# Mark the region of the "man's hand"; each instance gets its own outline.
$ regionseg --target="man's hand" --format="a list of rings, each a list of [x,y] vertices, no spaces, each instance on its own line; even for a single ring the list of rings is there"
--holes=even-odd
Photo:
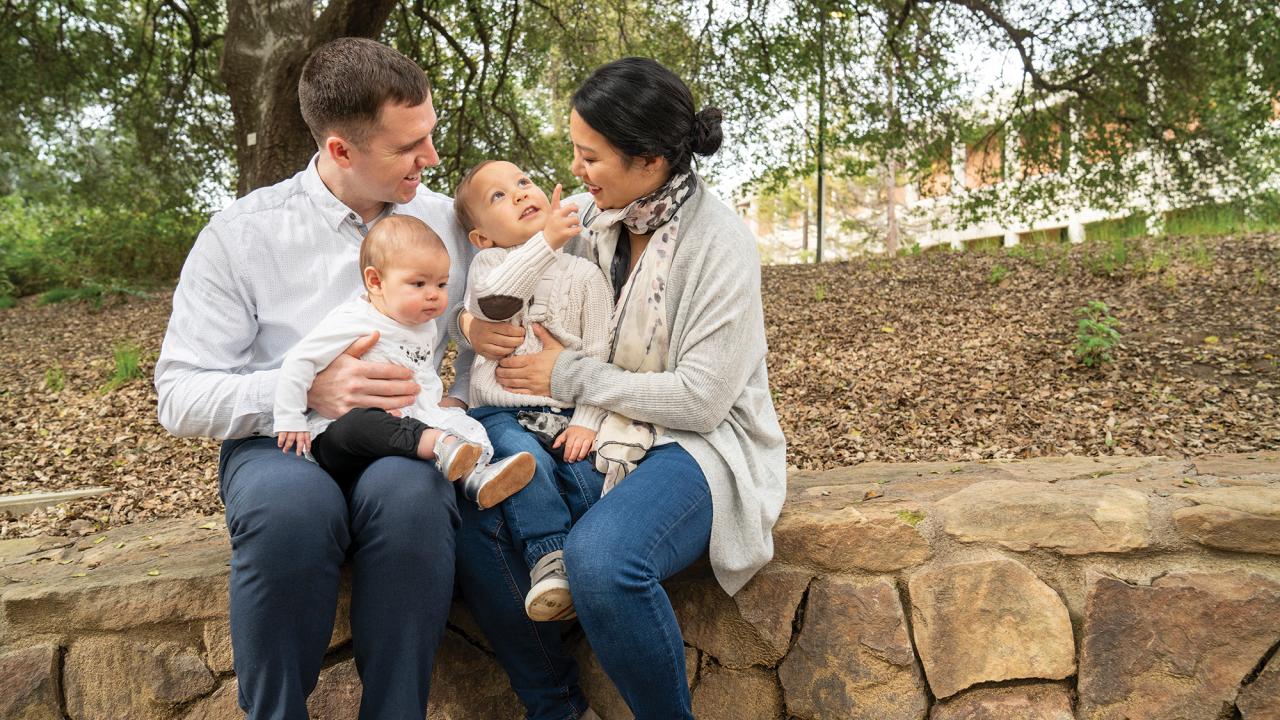
[[[556,184],[550,202],[550,208],[543,232],[544,237],[548,245],[555,250],[559,250],[571,239],[581,232],[581,228],[578,210],[576,206],[571,204],[562,207],[560,202],[562,190],[562,185]]]
[[[553,449],[564,446],[563,455],[566,462],[576,462],[586,458],[590,452],[596,436],[596,432],[581,426],[570,425],[567,429],[558,436],[552,445]]]
[[[309,452],[311,446],[310,435],[308,431],[301,431],[299,432],[282,432],[277,434],[277,445],[281,448],[283,453],[287,454],[292,449],[296,446],[296,454],[300,456]]]
[[[488,321],[473,317],[470,313],[463,311],[459,320],[461,330],[476,353],[490,360],[499,360],[512,354],[523,342],[525,335],[523,327],[508,323]]]
[[[369,335],[360,337],[315,377],[307,396],[308,406],[326,418],[337,419],[353,408],[364,407],[378,408],[391,412],[412,404],[420,388],[412,379],[412,370],[393,364],[367,362],[359,359],[378,342],[379,333],[375,331]]]

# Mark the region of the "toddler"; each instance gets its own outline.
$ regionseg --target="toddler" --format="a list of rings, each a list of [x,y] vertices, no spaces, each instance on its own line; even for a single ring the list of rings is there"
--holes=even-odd
[[[551,200],[514,163],[488,160],[469,170],[455,191],[455,212],[470,241],[480,250],[470,266],[465,308],[479,319],[510,322],[525,328],[525,338],[515,355],[538,352],[543,347],[531,328],[540,322],[565,347],[604,360],[608,352],[612,292],[601,270],[592,262],[559,251],[579,230],[576,206],[560,207],[560,185],[555,188]],[[524,602],[528,617],[539,622],[575,617],[562,549],[572,522],[570,503],[582,510],[595,498],[583,498],[580,486],[553,461],[557,454],[570,463],[587,458],[606,412],[596,407],[580,406],[575,409],[552,398],[513,393],[503,388],[495,378],[496,362],[477,355],[471,374],[472,415],[483,423],[499,452],[531,452],[537,459],[535,475],[528,485],[503,503],[501,510],[512,537],[530,570],[531,588]]]
[[[282,451],[308,455],[346,488],[376,458],[395,455],[434,461],[446,480],[463,482],[463,494],[483,508],[492,507],[526,485],[534,472],[536,459],[528,453],[518,453],[490,465],[493,449],[482,426],[459,408],[439,406],[444,389],[431,354],[436,342],[436,319],[446,310],[450,259],[441,239],[420,220],[407,215],[391,215],[377,222],[362,242],[359,259],[366,293],[335,308],[285,356],[277,382],[273,428]],[[411,369],[420,390],[413,404],[394,415],[375,408],[355,408],[334,421],[307,410],[307,393],[316,375],[359,337],[377,331],[380,338],[362,359],[396,364]]]

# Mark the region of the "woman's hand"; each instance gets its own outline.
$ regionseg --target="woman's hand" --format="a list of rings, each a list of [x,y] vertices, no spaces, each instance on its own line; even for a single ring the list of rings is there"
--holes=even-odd
[[[498,382],[507,390],[516,394],[533,395],[550,397],[552,372],[560,353],[564,350],[564,346],[558,341],[540,324],[533,324],[533,331],[543,345],[543,349],[537,353],[503,358],[495,372]]]
[[[525,335],[523,328],[509,323],[488,321],[476,318],[464,310],[459,317],[460,329],[477,354],[491,360],[499,360],[508,356],[522,344]]]

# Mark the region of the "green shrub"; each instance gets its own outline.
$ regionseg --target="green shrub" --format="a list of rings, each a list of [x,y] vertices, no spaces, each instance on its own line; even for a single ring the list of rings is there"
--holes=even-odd
[[[4,294],[0,294],[0,309],[6,309],[14,307],[16,304],[16,299],[10,295]]]
[[[74,289],[98,285],[106,286],[153,285],[170,282],[176,277],[196,235],[207,219],[202,214],[186,208],[167,208],[150,211],[140,209],[80,207],[72,205],[44,205],[28,203],[20,196],[0,196],[0,295],[23,296],[61,287]]]
[[[100,309],[107,298],[122,299],[130,296],[137,297],[146,297],[144,292],[134,288],[114,285],[105,286],[94,283],[90,283],[78,288],[58,287],[51,289],[40,295],[37,304],[41,306],[68,301],[85,302],[91,305],[93,309]]]
[[[991,285],[998,285],[1010,272],[1010,270],[1000,265],[996,265],[992,267],[988,280]]]
[[[1115,328],[1119,321],[1110,314],[1110,308],[1104,303],[1097,300],[1091,300],[1083,307],[1077,309],[1078,320],[1077,327],[1077,338],[1074,348],[1074,354],[1081,363],[1089,367],[1093,367],[1106,363],[1114,362],[1111,351],[1120,344],[1121,336]]]

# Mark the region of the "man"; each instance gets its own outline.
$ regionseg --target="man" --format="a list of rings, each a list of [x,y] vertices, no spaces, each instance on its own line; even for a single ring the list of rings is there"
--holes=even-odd
[[[353,565],[351,621],[354,656],[364,687],[360,717],[369,720],[423,718],[433,661],[449,609],[454,577],[454,536],[458,520],[454,489],[430,463],[404,458],[380,458],[345,492],[313,462],[280,452],[271,433],[275,379],[284,354],[331,309],[362,289],[357,257],[362,237],[373,224],[393,213],[417,216],[440,235],[451,254],[448,318],[461,303],[471,251],[455,220],[450,199],[420,187],[420,171],[440,162],[431,137],[437,121],[426,76],[410,59],[372,40],[344,38],[319,47],[304,65],[298,89],[302,113],[319,147],[316,157],[294,177],[248,194],[214,216],[195,243],[175,291],[173,312],[156,369],[160,422],[175,435],[223,438],[218,471],[231,542],[230,619],[240,705],[250,718],[306,718],[305,697],[314,689],[335,618],[341,565],[348,559]],[[307,397],[309,407],[332,419],[357,406],[393,410],[410,405],[418,390],[408,369],[358,359],[377,339],[373,334],[357,341],[315,378]],[[457,358],[456,381],[443,403],[466,407],[471,354]],[[442,325],[435,357],[442,356],[449,332]]]

